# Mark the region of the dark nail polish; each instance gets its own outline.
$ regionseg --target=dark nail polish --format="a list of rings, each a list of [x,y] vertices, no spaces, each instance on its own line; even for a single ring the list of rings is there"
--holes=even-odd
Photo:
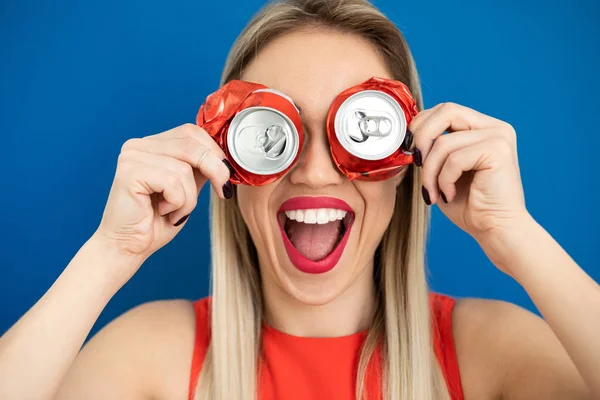
[[[230,180],[228,180],[223,186],[223,194],[226,199],[231,199],[233,196],[233,188]]]
[[[414,136],[413,138],[413,133],[408,129],[407,128],[406,135],[402,144],[402,148],[407,151],[412,147]]]
[[[444,193],[440,191],[441,197],[444,202],[445,203],[447,204],[448,202]]]
[[[177,222],[173,225],[177,227],[184,223],[188,218],[189,216],[189,214],[183,217]]]
[[[422,187],[422,195],[425,202],[428,206],[431,205],[431,202],[429,193],[427,189],[423,186]]]
[[[222,162],[226,165],[229,170],[230,174],[230,178],[231,177],[235,174],[235,170],[234,169],[230,163],[227,159],[223,159]]]
[[[415,147],[413,151],[413,154],[414,162],[417,167],[422,167],[422,155],[420,150],[416,147]]]

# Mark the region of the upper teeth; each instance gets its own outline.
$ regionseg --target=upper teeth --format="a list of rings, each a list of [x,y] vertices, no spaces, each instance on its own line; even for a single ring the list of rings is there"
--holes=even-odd
[[[321,208],[317,209],[304,209],[285,211],[287,218],[300,222],[311,224],[325,224],[332,221],[341,220],[347,215],[347,211],[328,208]]]

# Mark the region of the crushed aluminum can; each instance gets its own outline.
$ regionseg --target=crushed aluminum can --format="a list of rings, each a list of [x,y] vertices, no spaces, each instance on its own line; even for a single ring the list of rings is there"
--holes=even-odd
[[[302,124],[298,110],[291,99],[282,93],[259,84],[240,81],[231,81],[216,92],[209,96],[198,112],[196,123],[209,133],[226,154],[235,171],[231,179],[232,183],[257,186],[273,182],[287,172],[298,158],[303,144],[303,135]]]
[[[376,181],[386,179],[398,173],[404,166],[413,163],[412,153],[401,148],[405,138],[408,125],[418,112],[417,106],[407,86],[398,81],[374,77],[359,85],[349,88],[336,97],[329,111],[327,119],[327,127],[332,157],[338,169],[352,180],[356,179]]]

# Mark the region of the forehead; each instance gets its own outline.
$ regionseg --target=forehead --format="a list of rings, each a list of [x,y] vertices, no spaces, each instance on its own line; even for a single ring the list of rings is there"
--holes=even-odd
[[[324,29],[306,29],[286,34],[274,40],[262,49],[257,56],[247,67],[240,79],[263,84],[271,88],[279,90],[289,95],[302,110],[304,115],[321,112],[328,108],[335,97],[344,90],[360,83],[373,76],[391,78],[382,58],[371,43],[357,35]]]

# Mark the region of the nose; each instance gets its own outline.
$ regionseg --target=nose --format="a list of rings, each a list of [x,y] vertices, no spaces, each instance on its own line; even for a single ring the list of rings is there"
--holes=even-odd
[[[306,185],[313,189],[320,189],[332,185],[338,185],[343,183],[345,177],[336,167],[331,156],[327,135],[323,131],[317,132],[313,131],[305,136],[305,141],[299,158],[296,164],[293,168],[289,176],[291,183],[299,185]]]

